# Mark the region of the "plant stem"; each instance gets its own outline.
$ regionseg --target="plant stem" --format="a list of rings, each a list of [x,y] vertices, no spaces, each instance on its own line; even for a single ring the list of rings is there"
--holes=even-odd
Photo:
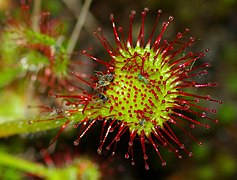
[[[87,31],[91,33],[91,29],[94,29],[99,26],[97,20],[89,10],[87,13],[87,21],[85,21],[83,25]],[[76,19],[81,11],[81,6],[79,9],[78,6],[78,1],[76,0],[62,0],[67,7],[73,14]]]
[[[40,14],[42,0],[35,0],[34,3],[33,7],[32,20],[32,27],[35,32],[39,32],[39,28]]]
[[[92,0],[86,0],[84,4],[80,14],[79,14],[77,18],[77,22],[70,38],[67,48],[67,52],[70,56],[74,50],[75,47],[83,25],[85,21],[87,14],[87,13],[89,10],[89,8],[91,4]]]
[[[4,137],[17,134],[35,133],[36,132],[48,130],[56,128],[61,126],[64,125],[67,120],[66,118],[61,118],[54,120],[50,121],[34,122],[32,124],[28,123],[31,121],[22,120],[18,120],[7,122],[0,123],[0,137]]]
[[[3,166],[7,166],[7,167],[23,171],[24,172],[30,173],[42,178],[46,178],[50,174],[49,170],[45,167],[37,163],[32,162],[16,157],[12,155],[10,155],[4,152],[0,151],[0,164]]]

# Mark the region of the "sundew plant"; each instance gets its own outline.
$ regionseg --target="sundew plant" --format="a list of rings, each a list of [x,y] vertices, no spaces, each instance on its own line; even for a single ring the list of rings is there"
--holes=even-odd
[[[126,143],[127,149],[124,153],[124,157],[131,160],[131,166],[136,165],[136,156],[140,151],[144,162],[144,169],[149,170],[148,158],[153,158],[147,147],[152,147],[160,159],[161,166],[167,166],[166,156],[162,154],[163,149],[172,152],[181,160],[184,156],[193,156],[188,144],[183,141],[183,137],[188,137],[198,144],[203,144],[192,133],[193,129],[209,129],[213,123],[219,122],[214,115],[217,111],[212,104],[222,104],[221,100],[216,99],[209,94],[200,94],[196,89],[212,88],[218,87],[218,82],[205,82],[201,79],[207,74],[211,64],[201,60],[209,50],[205,49],[198,52],[191,50],[196,38],[190,36],[190,30],[186,28],[182,31],[176,33],[173,39],[166,38],[165,34],[174,22],[174,17],[170,16],[164,21],[160,20],[163,11],[158,10],[151,29],[145,28],[149,9],[145,7],[142,12],[131,11],[125,28],[117,25],[117,18],[112,14],[110,15],[112,39],[107,38],[103,32],[103,27],[93,32],[94,36],[107,56],[97,55],[91,50],[77,50],[78,54],[88,62],[83,64],[77,63],[72,58],[72,42],[60,43],[62,23],[57,21],[49,20],[50,14],[46,12],[39,12],[40,19],[30,19],[30,3],[21,0],[22,13],[23,13],[21,21],[10,20],[1,34],[2,43],[1,58],[6,59],[5,66],[15,64],[15,74],[32,82],[35,87],[35,95],[40,94],[37,87],[43,86],[44,92],[53,103],[40,105],[36,106],[45,113],[39,113],[36,118],[5,121],[0,124],[0,136],[5,137],[12,135],[34,133],[51,129],[59,128],[58,132],[51,140],[50,147],[56,143],[60,144],[60,136],[67,127],[73,127],[72,131],[78,131],[78,135],[72,141],[73,146],[80,146],[80,140],[88,134],[93,133],[92,127],[101,129],[100,137],[97,150],[98,154],[103,154],[104,151],[110,152],[112,156],[116,156],[116,148],[121,145],[124,135],[129,137]],[[51,175],[44,167],[36,167],[41,169],[43,173],[37,173],[34,168],[27,169],[30,165],[19,169],[42,178],[51,179],[60,177]],[[90,178],[99,178],[98,168],[89,162],[81,160],[87,165],[81,166],[93,174]],[[81,170],[73,168],[74,163],[71,168],[75,178],[80,178],[83,174]],[[134,21],[140,18],[140,25],[138,35],[134,29]],[[82,73],[81,69],[94,68],[93,72],[88,74]],[[9,87],[14,80],[13,76],[7,79],[8,83],[2,84]],[[140,150],[138,152],[134,144],[139,141]],[[10,165],[2,160],[1,164]],[[23,161],[23,164],[31,163]],[[14,161],[13,157],[8,158]],[[124,29],[129,29],[126,33]],[[10,50],[8,46],[13,46]]]
[[[192,152],[188,151],[182,141],[173,132],[172,128],[178,128],[182,130],[184,134],[201,144],[186,128],[192,128],[199,126],[209,129],[210,127],[209,123],[219,121],[208,116],[209,113],[216,113],[216,110],[206,107],[200,105],[200,101],[211,101],[215,103],[222,103],[221,101],[213,99],[210,95],[202,95],[190,93],[189,89],[194,88],[217,87],[218,83],[200,83],[195,81],[193,77],[200,76],[207,74],[206,68],[211,66],[208,62],[193,67],[193,64],[205,55],[208,50],[200,52],[187,52],[183,56],[183,51],[193,44],[195,39],[189,36],[188,40],[182,41],[190,29],[186,29],[182,32],[178,32],[175,39],[171,41],[162,38],[166,30],[173,19],[172,15],[162,23],[162,27],[158,35],[154,36],[161,12],[159,9],[158,14],[151,32],[147,43],[144,42],[145,30],[144,32],[145,20],[148,10],[146,7],[141,14],[141,26],[139,34],[135,43],[133,43],[133,22],[135,15],[135,11],[131,11],[130,18],[128,38],[124,39],[123,28],[115,26],[115,19],[113,15],[110,16],[116,46],[114,47],[110,44],[104,36],[101,30],[94,33],[108,53],[110,57],[109,61],[102,60],[89,54],[84,50],[82,53],[101,65],[105,67],[104,71],[95,72],[90,81],[82,81],[93,88],[92,93],[85,92],[77,95],[56,95],[57,98],[74,99],[69,101],[67,105],[74,108],[64,111],[70,121],[74,121],[82,117],[78,124],[84,123],[78,137],[73,144],[78,145],[80,140],[95,122],[99,121],[103,122],[99,148],[97,150],[100,155],[104,146],[109,151],[112,146],[116,147],[122,135],[127,131],[130,133],[130,139],[128,143],[128,150],[124,158],[131,157],[132,165],[135,165],[133,143],[136,137],[138,137],[141,145],[146,170],[150,169],[147,162],[148,156],[146,150],[146,141],[153,146],[161,160],[161,164],[165,167],[166,163],[159,151],[159,146],[164,147],[176,154],[178,158],[182,158],[179,152],[184,150],[191,158]],[[106,138],[113,133],[114,129],[119,129],[114,135],[113,140],[105,146]],[[197,119],[187,114],[193,114]],[[205,123],[199,119],[206,119]],[[83,79],[79,76],[77,76],[79,80]],[[112,153],[115,154],[115,147]]]

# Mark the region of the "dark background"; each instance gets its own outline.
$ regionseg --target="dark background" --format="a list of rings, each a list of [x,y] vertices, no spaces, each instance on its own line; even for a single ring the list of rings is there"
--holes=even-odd
[[[203,78],[207,81],[219,82],[220,86],[216,88],[208,88],[207,93],[217,99],[221,99],[224,103],[220,106],[210,104],[211,108],[216,108],[218,111],[215,116],[220,120],[219,124],[212,124],[212,128],[208,130],[201,128],[195,128],[194,133],[195,137],[205,143],[201,147],[192,141],[184,137],[188,149],[194,153],[194,157],[188,158],[186,155],[183,160],[179,160],[171,153],[162,150],[163,157],[167,160],[167,167],[161,167],[160,160],[152,148],[148,148],[150,171],[144,170],[141,148],[139,143],[135,144],[135,161],[137,162],[135,167],[130,167],[130,161],[124,158],[127,143],[126,136],[121,141],[117,150],[117,154],[115,158],[108,156],[106,151],[102,157],[96,154],[100,132],[100,127],[91,129],[89,133],[85,137],[79,147],[73,147],[73,141],[76,134],[75,130],[63,133],[59,139],[57,145],[57,152],[64,152],[66,149],[75,154],[86,155],[100,164],[101,170],[103,175],[103,179],[167,179],[171,180],[182,179],[233,179],[237,178],[236,170],[237,168],[237,126],[236,119],[237,115],[236,111],[237,107],[237,0],[194,0],[196,1],[182,0],[177,1],[165,0],[130,1],[124,0],[93,0],[90,10],[90,13],[80,35],[76,50],[78,51],[92,47],[96,56],[106,57],[105,52],[97,39],[91,33],[99,27],[102,27],[104,35],[113,43],[113,37],[111,25],[109,17],[112,12],[115,16],[118,26],[123,26],[124,30],[128,29],[129,21],[129,12],[134,9],[137,12],[134,24],[134,29],[139,28],[140,22],[140,12],[147,6],[150,10],[147,15],[146,24],[148,29],[152,27],[155,20],[157,10],[162,9],[163,13],[160,22],[167,19],[171,14],[175,18],[167,31],[166,36],[170,38],[174,37],[178,31],[182,31],[186,28],[191,29],[190,36],[196,37],[196,42],[193,48],[196,51],[201,51],[209,47],[210,50],[203,59],[203,61],[211,62],[212,66],[209,70],[209,74]],[[80,11],[79,7],[84,3],[76,0],[77,6],[68,6],[60,0],[56,1],[43,1],[43,5],[42,9],[50,11],[53,17],[59,18],[64,24],[64,30],[69,37],[76,20],[74,15]],[[12,137],[7,139],[3,139],[1,144],[9,144],[9,151],[17,151],[13,148],[20,149],[31,148],[36,151],[43,146],[48,143],[55,133],[55,131],[50,132],[37,135],[31,135],[26,138]],[[18,1],[9,1],[9,3],[4,3],[0,2],[2,22],[7,13],[14,13],[19,10]],[[181,138],[186,135],[178,134]]]

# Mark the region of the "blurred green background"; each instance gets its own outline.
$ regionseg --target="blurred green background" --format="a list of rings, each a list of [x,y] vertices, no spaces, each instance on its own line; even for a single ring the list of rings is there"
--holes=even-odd
[[[93,47],[93,53],[103,57],[104,52],[98,40],[93,36],[92,31],[102,26],[103,32],[108,39],[113,37],[109,16],[112,12],[115,16],[117,24],[123,26],[125,30],[128,28],[129,20],[128,16],[131,10],[135,9],[137,13],[134,26],[139,28],[140,18],[140,12],[147,6],[150,10],[147,16],[146,24],[148,28],[152,26],[155,20],[157,9],[162,9],[163,13],[161,18],[161,22],[166,19],[171,15],[175,18],[167,33],[168,38],[176,35],[176,32],[181,31],[185,28],[191,28],[190,35],[196,38],[196,42],[193,48],[196,51],[201,51],[206,48],[211,49],[202,60],[206,62],[210,62],[212,66],[209,70],[208,75],[203,77],[205,81],[212,81],[219,82],[220,86],[216,88],[210,88],[205,91],[216,99],[220,99],[224,102],[220,107],[213,104],[218,111],[215,115],[220,122],[217,124],[212,123],[212,128],[208,130],[200,128],[196,128],[193,134],[199,139],[204,142],[202,146],[196,144],[190,140],[183,138],[187,143],[188,149],[192,150],[195,155],[191,158],[185,158],[181,160],[176,159],[173,154],[162,150],[163,156],[167,161],[167,167],[161,167],[159,159],[152,148],[148,148],[149,154],[150,171],[144,170],[142,155],[138,153],[135,155],[138,161],[135,167],[130,167],[130,161],[124,159],[125,147],[118,148],[116,157],[110,157],[106,153],[102,156],[97,155],[96,151],[98,144],[99,131],[94,129],[86,135],[79,147],[73,146],[73,141],[78,133],[74,130],[65,132],[60,136],[53,154],[62,154],[63,157],[67,153],[73,158],[79,156],[85,156],[97,164],[101,173],[101,179],[164,179],[173,180],[190,179],[194,180],[211,179],[237,179],[237,124],[236,120],[237,116],[236,109],[237,111],[237,0],[197,0],[193,1],[185,0],[174,1],[170,0],[143,0],[139,1],[115,0],[94,0],[91,5],[90,10],[78,41],[76,51]],[[27,160],[45,163],[45,160],[39,152],[39,149],[45,148],[58,131],[47,131],[49,132],[22,136],[16,136],[0,139],[0,150],[14,154]],[[52,16],[63,22],[65,34],[69,37],[76,21],[76,17],[82,7],[84,1],[76,0],[62,0],[52,1],[42,0],[42,9],[51,12]],[[10,86],[1,88],[0,96],[0,120],[7,117],[11,118],[11,112],[6,114],[6,108],[16,109],[15,117],[24,115],[23,111],[26,106],[24,99],[20,96],[25,93],[19,88],[15,94],[14,84]],[[19,1],[15,0],[0,0],[0,16],[1,28],[4,28],[5,17],[9,14],[15,14],[19,13]],[[27,176],[20,171],[2,166],[0,166],[0,179],[38,179],[32,176]],[[53,161],[57,166],[57,157]],[[7,101],[9,107],[4,107]],[[91,141],[94,137],[95,141]]]

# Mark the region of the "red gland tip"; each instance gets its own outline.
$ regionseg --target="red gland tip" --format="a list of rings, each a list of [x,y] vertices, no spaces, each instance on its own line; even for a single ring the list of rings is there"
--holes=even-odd
[[[93,31],[93,35],[96,36],[99,34],[95,31]]]
[[[162,161],[161,164],[163,167],[166,166],[166,161]]]
[[[185,32],[190,32],[190,29],[189,28],[185,28]]]
[[[114,21],[114,15],[112,13],[110,16],[110,19],[113,23]]]
[[[142,10],[142,14],[146,14],[149,10],[149,9],[150,8],[146,7],[145,7],[143,12]]]
[[[130,14],[130,17],[134,17],[136,13],[135,9],[134,11],[133,9]]]
[[[86,54],[88,52],[86,50],[82,50],[81,52],[82,54]]]
[[[174,19],[174,17],[173,16],[169,16],[169,22],[173,21]]]
[[[97,30],[98,32],[102,32],[102,28],[100,27],[98,27]]]

